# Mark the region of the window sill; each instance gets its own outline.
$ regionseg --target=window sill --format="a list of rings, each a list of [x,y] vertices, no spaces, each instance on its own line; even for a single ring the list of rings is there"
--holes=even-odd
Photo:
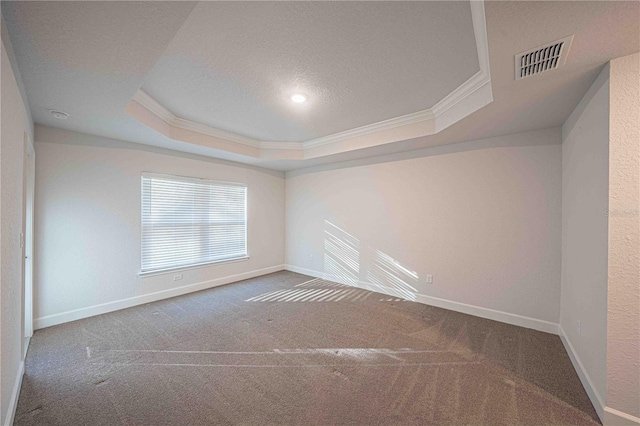
[[[193,265],[182,266],[178,267],[143,272],[139,272],[138,275],[143,278],[159,275],[163,275],[185,270],[198,269],[214,265],[226,263],[232,263],[246,261],[251,258],[247,255],[247,256],[235,258],[221,260]]]

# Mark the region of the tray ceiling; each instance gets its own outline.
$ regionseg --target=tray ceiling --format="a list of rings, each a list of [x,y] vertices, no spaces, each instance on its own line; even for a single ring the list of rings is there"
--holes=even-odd
[[[303,142],[430,108],[480,70],[469,2],[202,2],[196,6],[158,61],[145,77],[142,90],[180,118],[254,139],[266,141]],[[291,103],[290,96],[296,93],[306,94],[307,102],[301,104]]]
[[[169,138],[251,157],[266,159],[307,159],[325,155],[328,144],[332,153],[380,145],[437,133],[492,101],[487,41],[483,2],[317,2],[199,3],[146,78],[142,87],[127,108],[128,114]],[[301,93],[308,101],[298,105],[291,101],[291,95]]]
[[[640,2],[580,2],[465,1],[427,2],[56,2],[2,1],[3,41],[8,34],[33,118],[37,124],[106,137],[116,147],[120,140],[283,170],[288,170],[562,125],[608,60],[639,51]],[[518,81],[514,79],[513,55],[574,34],[566,66]],[[288,99],[295,92],[303,92],[309,100],[301,105]],[[70,114],[69,120],[57,120],[49,111],[60,110]]]

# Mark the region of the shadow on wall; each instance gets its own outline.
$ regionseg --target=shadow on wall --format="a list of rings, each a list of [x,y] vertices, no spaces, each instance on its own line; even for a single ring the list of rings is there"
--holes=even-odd
[[[363,287],[377,292],[384,288],[384,292],[407,300],[416,301],[418,291],[415,286],[418,282],[419,277],[417,273],[409,269],[401,264],[391,256],[379,250],[361,245],[360,240],[326,219],[324,225],[324,270],[327,279],[351,286]]]

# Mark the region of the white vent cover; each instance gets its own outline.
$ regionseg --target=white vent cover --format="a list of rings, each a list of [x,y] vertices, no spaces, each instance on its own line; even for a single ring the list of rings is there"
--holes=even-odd
[[[573,37],[573,35],[564,38],[515,55],[515,79],[517,80],[542,73],[549,70],[555,69],[561,66],[565,63]]]

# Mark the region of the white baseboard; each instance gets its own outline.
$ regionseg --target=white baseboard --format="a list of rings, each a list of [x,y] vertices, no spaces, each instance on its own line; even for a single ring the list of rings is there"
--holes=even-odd
[[[559,335],[584,388],[592,403],[599,417],[605,426],[627,426],[640,425],[640,418],[606,406],[605,402],[601,396],[596,390],[590,378],[575,349],[568,338],[561,324],[559,327]]]
[[[640,425],[640,418],[611,408],[607,406],[604,411],[604,417],[603,424],[606,426],[627,426]]]
[[[285,270],[302,274],[310,276],[317,278],[322,278],[326,274],[316,271],[296,266],[287,264],[284,265]]]
[[[5,426],[9,426],[13,425],[15,417],[22,381],[24,373],[24,368],[25,366],[22,360],[19,365],[11,397],[9,403],[8,409],[4,423]]]
[[[604,422],[605,416],[605,405],[604,401],[600,395],[596,390],[588,373],[587,372],[578,355],[561,325],[559,325],[559,336],[566,350],[583,386],[593,405],[601,421]]]
[[[556,335],[558,334],[558,324],[543,320],[492,309],[434,297],[418,294],[417,302],[426,304],[467,314],[513,325],[531,329]]]
[[[156,292],[119,300],[60,313],[36,318],[34,321],[34,328],[39,329],[80,319],[98,315],[156,301],[178,296],[215,287],[275,272],[280,271],[284,269],[284,265],[277,265],[275,266],[202,282]]]
[[[414,295],[414,301],[425,304],[497,321],[558,335],[558,324],[547,321],[477,306],[429,296],[418,293]],[[408,298],[396,290],[389,288],[362,281],[355,282],[344,278],[321,272],[299,267],[292,265],[285,265],[285,269],[290,271],[345,284],[397,297]]]

